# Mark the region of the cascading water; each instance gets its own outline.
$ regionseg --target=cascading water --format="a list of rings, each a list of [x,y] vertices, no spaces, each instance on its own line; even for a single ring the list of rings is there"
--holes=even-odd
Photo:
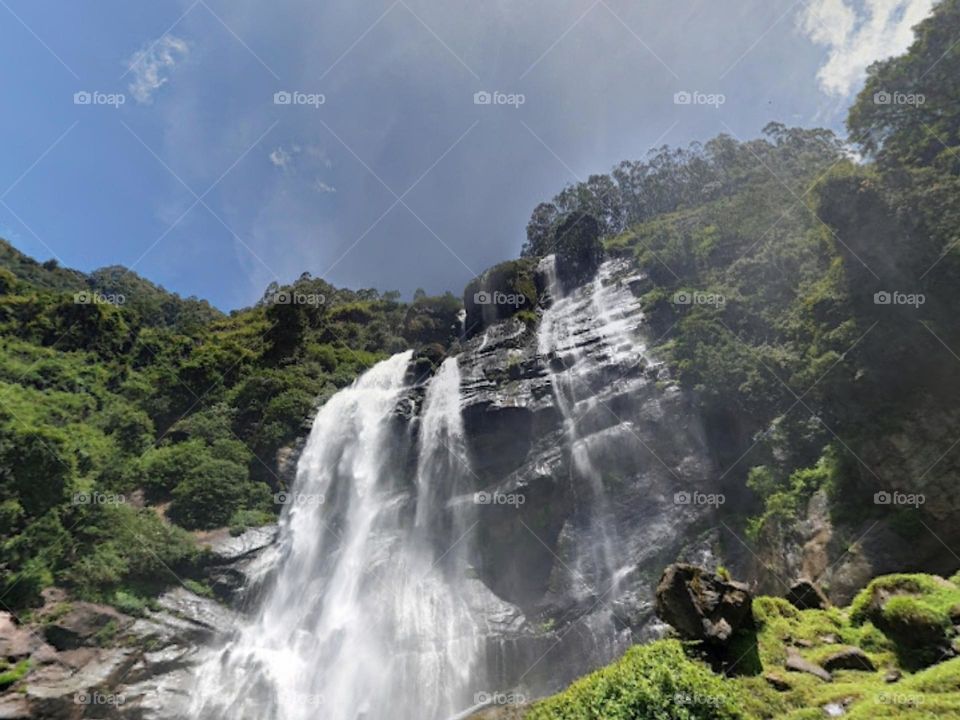
[[[541,262],[540,268],[545,277],[551,305],[544,311],[538,333],[538,354],[548,359],[553,397],[562,417],[571,460],[570,469],[574,487],[589,490],[583,504],[588,510],[588,537],[592,539],[576,552],[574,574],[583,585],[583,591],[597,596],[615,596],[622,572],[623,558],[618,559],[616,539],[607,524],[609,505],[600,464],[594,461],[594,445],[598,440],[590,421],[598,406],[598,386],[612,381],[603,374],[612,367],[617,368],[624,362],[634,364],[643,359],[643,348],[636,339],[637,316],[623,310],[636,305],[624,299],[624,288],[611,278],[618,266],[610,261],[602,266],[592,282],[567,290],[558,276],[556,256],[550,255]],[[608,407],[603,407],[604,412],[613,413]]]
[[[281,523],[283,560],[257,617],[200,667],[193,717],[238,720],[352,720],[365,719],[430,720],[448,717],[473,703],[472,690],[482,682],[483,642],[469,601],[470,583],[463,582],[473,503],[454,501],[466,492],[462,425],[459,402],[459,372],[455,358],[446,360],[428,387],[422,410],[415,477],[404,469],[403,457],[409,457],[410,432],[399,426],[394,415],[411,355],[403,352],[377,365],[350,387],[331,398],[318,413],[298,468],[296,485]]]

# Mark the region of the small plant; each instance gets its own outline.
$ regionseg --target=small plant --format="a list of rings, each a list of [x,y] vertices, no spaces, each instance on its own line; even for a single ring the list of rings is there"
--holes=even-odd
[[[213,598],[214,594],[211,588],[205,583],[191,579],[188,579],[183,582],[184,587],[196,595],[207,598]]]
[[[5,689],[21,680],[29,673],[31,666],[31,661],[28,659],[19,662],[11,667],[9,663],[5,661],[0,661],[0,690]]]

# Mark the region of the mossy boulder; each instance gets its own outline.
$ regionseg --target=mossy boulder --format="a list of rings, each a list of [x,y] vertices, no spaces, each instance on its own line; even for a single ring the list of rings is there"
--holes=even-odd
[[[502,263],[489,269],[466,286],[464,293],[464,306],[466,310],[466,334],[470,336],[474,335],[495,322],[508,318],[523,312],[530,313],[536,306],[540,295],[536,274],[537,261],[531,258],[526,258]]]
[[[896,643],[902,663],[908,667],[923,667],[954,655],[951,644],[957,633],[955,625],[957,607],[960,603],[960,588],[954,583],[938,576],[919,574],[896,574],[876,578],[855,598],[851,608],[851,620],[855,625],[870,621]]]

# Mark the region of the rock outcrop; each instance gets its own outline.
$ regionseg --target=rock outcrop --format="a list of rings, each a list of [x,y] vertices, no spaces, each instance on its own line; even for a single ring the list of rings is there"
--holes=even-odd
[[[725,647],[739,630],[753,629],[752,596],[746,585],[719,576],[689,564],[673,564],[665,570],[656,590],[657,613],[660,618],[669,624],[685,639],[699,641]]]
[[[821,664],[824,669],[831,673],[838,670],[857,670],[861,671],[874,672],[876,668],[872,660],[859,648],[852,646],[848,646],[841,649],[823,659]]]

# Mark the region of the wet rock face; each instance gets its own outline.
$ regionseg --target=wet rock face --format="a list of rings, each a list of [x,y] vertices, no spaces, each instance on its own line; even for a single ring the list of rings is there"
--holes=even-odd
[[[531,311],[535,310],[538,302],[538,294],[541,287],[536,276],[536,261],[528,258],[504,262],[491,268],[470,282],[465,289],[463,300],[466,313],[465,328],[467,336],[472,336],[501,320],[509,318],[524,310]]]
[[[207,551],[209,559],[204,571],[209,585],[218,599],[231,605],[238,606],[255,594],[268,569],[263,561],[264,552],[273,546],[279,534],[279,525],[271,525],[250,529],[237,536],[231,535],[228,529],[224,528],[211,532],[200,543]]]
[[[519,624],[490,638],[499,687],[511,687],[545,651],[549,655],[523,679],[531,687],[555,687],[613,658],[632,642],[649,636],[655,622],[653,590],[664,566],[679,559],[714,562],[709,519],[717,509],[713,464],[690,398],[675,387],[645,350],[646,327],[627,261],[604,262],[597,276],[572,289],[563,287],[558,271],[542,263],[535,275],[541,298],[537,327],[513,317],[494,323],[464,342],[458,358],[465,440],[479,501],[475,568],[478,578],[500,598],[519,609]]]

